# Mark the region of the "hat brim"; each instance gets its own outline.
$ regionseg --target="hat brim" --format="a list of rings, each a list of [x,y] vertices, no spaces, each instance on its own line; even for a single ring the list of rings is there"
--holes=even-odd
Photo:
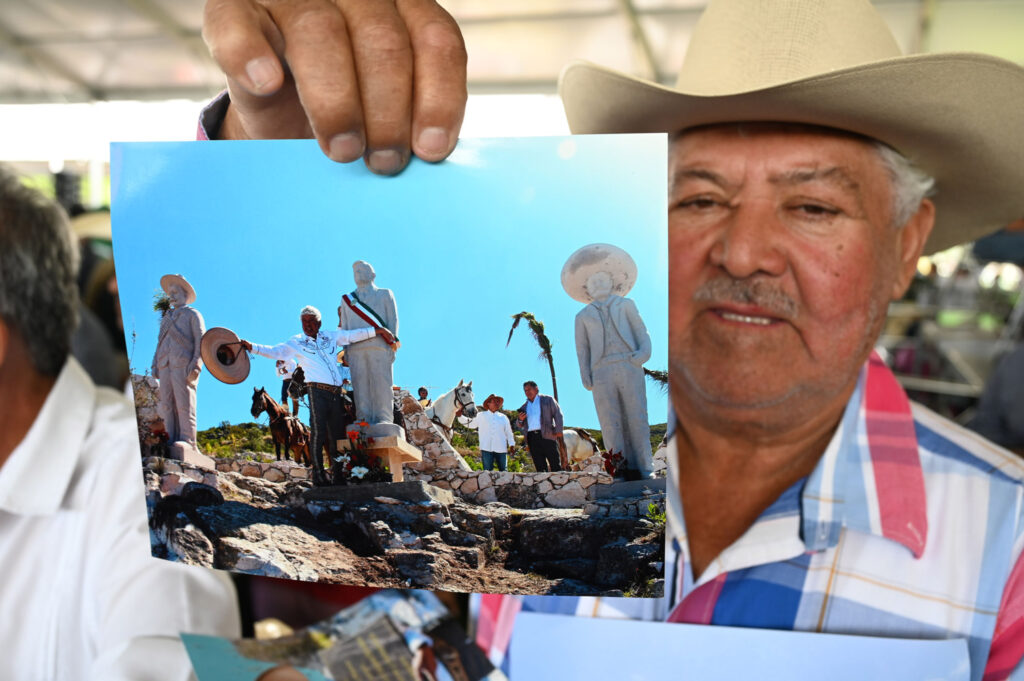
[[[586,283],[589,277],[599,271],[606,271],[612,278],[612,294],[626,296],[632,289],[636,282],[638,273],[636,264],[628,252],[614,245],[600,243],[586,245],[573,253],[567,260],[561,272],[561,282],[564,289],[574,300],[588,305],[593,299],[586,289]]]
[[[979,238],[1024,215],[1024,101],[1024,68],[998,58],[974,54],[929,54],[895,58],[743,93],[706,95],[668,88],[586,62],[572,62],[562,72],[559,89],[572,133],[608,133],[673,132],[702,125],[755,121],[804,123],[849,131],[885,142],[905,155],[936,179],[936,225],[924,249],[928,254]]]
[[[185,278],[177,274],[164,274],[160,280],[160,285],[164,292],[170,295],[168,290],[171,284],[176,284],[182,288],[186,295],[186,299],[185,304],[192,304],[197,298],[195,290]]]
[[[224,383],[231,384],[241,383],[248,377],[250,370],[250,361],[248,355],[239,342],[239,337],[232,331],[223,327],[214,327],[205,332],[200,343],[201,356],[204,364],[213,376]]]

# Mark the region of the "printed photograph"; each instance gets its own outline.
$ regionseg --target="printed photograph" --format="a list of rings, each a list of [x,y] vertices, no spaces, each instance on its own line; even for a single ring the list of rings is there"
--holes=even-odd
[[[154,555],[170,560],[265,576],[330,583],[469,592],[654,597],[663,594],[667,396],[666,140],[664,134],[463,140],[449,160],[437,165],[416,161],[398,178],[378,178],[362,167],[333,164],[310,141],[120,144],[112,145],[113,244],[138,423]]]

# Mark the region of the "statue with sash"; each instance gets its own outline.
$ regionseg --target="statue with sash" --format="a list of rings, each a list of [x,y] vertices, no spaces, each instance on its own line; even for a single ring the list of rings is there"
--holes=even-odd
[[[161,277],[160,284],[170,301],[171,307],[162,317],[157,345],[152,364],[152,375],[159,380],[159,399],[158,410],[169,436],[169,442],[185,442],[195,449],[197,437],[196,402],[196,387],[201,368],[200,343],[205,330],[203,316],[189,305],[196,300],[195,290],[184,277],[178,274],[168,274]]]
[[[401,435],[401,428],[393,422],[393,365],[398,347],[398,317],[394,295],[391,290],[374,286],[375,271],[369,263],[359,260],[352,265],[356,289],[343,296],[339,310],[339,326],[346,330],[370,327],[387,329],[394,337],[394,343],[388,343],[380,335],[346,346],[345,356],[351,372],[351,380],[356,413],[356,422],[364,421],[370,425],[366,430],[367,435],[374,437]]]

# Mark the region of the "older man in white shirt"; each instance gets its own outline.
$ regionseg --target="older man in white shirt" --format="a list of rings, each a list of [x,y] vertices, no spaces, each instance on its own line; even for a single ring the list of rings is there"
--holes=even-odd
[[[233,590],[224,574],[152,558],[150,553],[136,425],[131,403],[113,390],[96,387],[68,352],[76,318],[75,251],[64,213],[0,166],[0,559],[3,654],[0,658],[0,679],[182,680],[191,677],[191,667],[178,633],[186,632],[237,636],[240,628]]]
[[[321,486],[329,484],[322,458],[322,450],[325,440],[329,457],[334,461],[337,454],[337,440],[343,438],[345,427],[345,416],[342,403],[343,382],[345,377],[337,360],[338,349],[350,344],[379,336],[389,343],[394,341],[393,335],[385,328],[368,327],[346,330],[338,328],[326,331],[321,330],[322,315],[318,309],[308,305],[299,313],[303,332],[276,346],[254,344],[246,340],[240,341],[244,347],[255,354],[272,359],[293,359],[302,368],[309,391],[310,421],[310,444],[314,462],[313,471],[314,485]]]
[[[507,453],[515,446],[515,440],[509,419],[500,410],[503,404],[503,398],[491,393],[483,403],[484,410],[479,412],[472,418],[458,416],[459,421],[466,427],[478,429],[483,470],[494,470],[495,463],[500,471],[505,471],[507,467]]]

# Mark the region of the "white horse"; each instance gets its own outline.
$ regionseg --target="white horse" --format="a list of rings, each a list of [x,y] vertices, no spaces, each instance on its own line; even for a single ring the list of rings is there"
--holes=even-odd
[[[566,449],[568,461],[571,469],[576,469],[581,462],[599,452],[600,450],[595,439],[585,430],[564,429],[563,434],[563,439]]]
[[[446,430],[446,434],[450,435],[456,412],[461,408],[464,416],[471,418],[475,416],[477,411],[472,390],[472,380],[466,385],[461,379],[459,384],[454,388],[438,397],[425,411],[428,418],[440,425]]]

